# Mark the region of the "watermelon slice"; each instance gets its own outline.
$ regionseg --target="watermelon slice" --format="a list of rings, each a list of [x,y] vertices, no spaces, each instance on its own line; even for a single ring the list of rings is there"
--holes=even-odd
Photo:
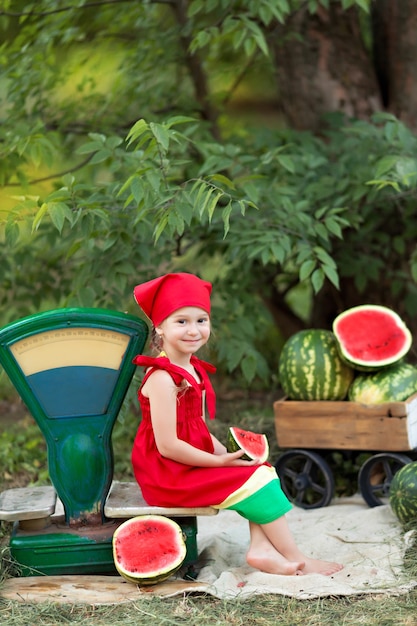
[[[333,323],[333,332],[336,337],[341,356],[346,362],[356,369],[370,371],[393,365],[408,353],[412,344],[412,335],[398,314],[386,307],[375,305],[361,305],[347,310],[337,316]]]
[[[116,530],[113,536],[113,555],[116,569],[126,580],[141,585],[152,585],[167,579],[180,568],[186,557],[186,545],[181,527],[171,519],[158,515],[143,515],[128,520],[120,525]]]
[[[227,443],[227,448],[229,452],[235,452],[239,450],[244,450],[245,454],[240,458],[248,460],[256,460],[263,464],[267,459],[269,455],[269,446],[267,438],[264,434],[259,434],[255,433],[235,427],[230,427],[228,432]]]

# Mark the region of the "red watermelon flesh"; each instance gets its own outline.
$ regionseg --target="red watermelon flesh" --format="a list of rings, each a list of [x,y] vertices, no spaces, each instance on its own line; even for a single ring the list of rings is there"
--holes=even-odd
[[[245,454],[241,457],[244,459],[257,460],[261,463],[264,463],[267,459],[269,455],[269,446],[268,441],[265,435],[241,429],[237,427],[230,427],[228,433],[227,446],[228,452],[234,452],[240,450],[244,450]]]
[[[115,566],[119,573],[129,581],[144,585],[159,582],[166,579],[179,569],[186,556],[186,546],[181,528],[176,522],[163,516],[153,515],[144,515],[127,520],[116,529],[113,538],[113,551]]]
[[[366,368],[378,368],[391,365],[401,359],[411,348],[412,340],[411,334],[403,321],[395,312],[388,308],[375,305],[364,305],[354,307],[342,313],[334,320],[333,331],[337,340],[341,354],[351,365]]]

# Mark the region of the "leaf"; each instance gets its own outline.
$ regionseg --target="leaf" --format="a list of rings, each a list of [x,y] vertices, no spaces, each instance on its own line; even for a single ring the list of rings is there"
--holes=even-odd
[[[324,225],[323,223],[317,222],[314,227],[316,232],[319,236],[320,237],[325,240],[328,241],[329,237],[328,235],[328,231]]]
[[[203,203],[199,209],[199,214],[201,218],[204,214],[213,194],[214,194],[215,190],[213,187],[209,187],[207,186],[206,185],[205,190],[206,195],[205,195]]]
[[[325,227],[326,225],[327,230],[337,237],[341,239],[343,238],[342,236],[342,232],[340,226],[340,225],[337,219],[331,217],[327,217],[324,221]]]
[[[204,3],[203,0],[192,0],[192,1],[189,6],[187,11],[187,15],[188,17],[192,17],[200,12],[201,12],[204,7]]]
[[[137,205],[139,205],[144,196],[143,182],[141,178],[134,176],[136,177],[132,177],[130,187],[133,197]]]
[[[337,272],[335,268],[324,264],[322,268],[325,274],[332,284],[338,289],[339,289],[339,277]]]
[[[48,208],[48,204],[47,203],[43,203],[40,208],[36,214],[32,224],[32,233],[36,231],[38,229],[43,218],[47,212]]]
[[[139,119],[133,126],[130,130],[127,136],[128,144],[129,145],[134,141],[135,141],[144,135],[144,134],[149,132],[149,124],[143,119]]]
[[[168,216],[166,215],[156,224],[154,232],[154,238],[155,244],[157,243],[160,237],[166,228],[168,223]]]
[[[117,136],[111,136],[113,137],[109,137],[106,141],[106,145],[109,149],[113,150],[122,144],[123,142],[122,138]]]
[[[315,293],[319,292],[323,285],[325,276],[323,271],[320,267],[318,269],[314,271],[311,277],[311,282]]]
[[[168,151],[170,135],[166,128],[165,129],[163,125],[150,122],[149,127],[156,140],[159,145],[163,148],[164,152]]]
[[[241,364],[241,368],[244,376],[247,382],[251,382],[256,374],[256,360],[253,355],[247,355],[242,359]]]
[[[76,150],[76,154],[86,154],[93,153],[103,148],[103,142],[95,141],[93,142],[89,142],[82,145]]]
[[[19,239],[20,231],[18,223],[12,221],[8,221],[5,226],[5,236],[6,242],[9,246],[13,247],[17,243]]]
[[[223,239],[225,239],[226,238],[230,228],[230,217],[232,210],[232,204],[230,200],[229,202],[222,212],[222,218],[224,226],[224,230]]]
[[[417,160],[413,158],[407,157],[402,157],[398,159],[396,165],[396,169],[398,173],[401,178],[401,182],[405,185],[409,187],[416,183],[417,173]]]
[[[313,249],[317,256],[323,264],[327,264],[331,267],[336,268],[336,264],[334,260],[330,256],[322,247],[317,246]]]
[[[277,159],[278,161],[288,172],[293,173],[295,172],[295,166],[293,158],[287,155],[281,155],[283,154],[279,155],[278,155]]]
[[[206,208],[208,215],[210,223],[211,222],[214,212],[216,208],[221,197],[223,196],[223,192],[217,192],[215,196],[211,201],[207,207],[207,210]]]
[[[102,162],[113,156],[111,151],[106,148],[100,150],[94,154],[90,161],[90,164],[97,164]]]
[[[146,178],[154,192],[159,193],[161,186],[162,179],[159,170],[153,169],[155,170],[148,170],[146,173]]]
[[[61,234],[66,218],[71,224],[72,217],[72,213],[68,205],[62,202],[53,202],[48,204],[48,214],[50,217],[52,222],[59,232]]]
[[[397,191],[397,192],[401,192],[401,189],[397,181],[384,180],[378,179],[380,180],[372,180],[366,181],[365,185],[373,186],[379,191],[387,187],[391,187]]]
[[[226,187],[230,189],[234,189],[236,188],[234,182],[227,177],[221,174],[215,174],[209,177],[209,178],[211,182],[216,182],[220,184],[222,184]]]
[[[316,211],[315,211],[314,215],[315,219],[320,220],[328,211],[328,206],[323,206],[325,207],[322,207]]]
[[[282,246],[278,243],[272,243],[271,246],[271,251],[273,255],[278,263],[283,264],[285,260],[286,256],[286,254]]]
[[[389,171],[393,169],[396,165],[399,159],[399,157],[395,155],[386,155],[376,163],[375,174],[375,178],[379,179],[380,178]]]
[[[196,118],[191,117],[182,115],[177,115],[179,116],[174,116],[165,121],[164,125],[166,128],[170,128],[175,125],[183,124],[192,122],[196,122]]]
[[[316,266],[316,262],[313,260],[306,260],[301,266],[299,272],[299,277],[300,281],[303,281],[309,277],[313,271]]]

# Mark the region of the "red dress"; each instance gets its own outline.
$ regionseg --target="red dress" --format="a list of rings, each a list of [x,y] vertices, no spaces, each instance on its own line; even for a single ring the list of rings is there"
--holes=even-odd
[[[215,506],[220,504],[244,484],[260,466],[222,467],[194,467],[165,457],[160,454],[156,445],[151,421],[149,399],[142,394],[141,390],[148,377],[157,369],[163,369],[169,373],[178,387],[185,378],[190,385],[177,394],[177,433],[179,438],[202,450],[213,453],[213,443],[208,429],[202,417],[203,387],[207,395],[207,402],[210,418],[214,417],[214,395],[207,372],[215,371],[214,367],[193,356],[191,361],[202,381],[201,385],[185,370],[172,364],[167,357],[159,357],[155,358],[139,356],[134,359],[135,364],[149,368],[137,393],[142,413],[142,419],[135,438],[132,453],[132,461],[135,477],[141,488],[145,500],[149,505],[172,507],[196,507]]]

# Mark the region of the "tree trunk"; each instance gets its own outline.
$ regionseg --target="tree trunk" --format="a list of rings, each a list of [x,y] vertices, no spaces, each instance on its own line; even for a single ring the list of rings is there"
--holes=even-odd
[[[307,8],[300,10],[284,25],[276,25],[271,35],[271,45],[276,62],[278,89],[281,96],[281,106],[289,125],[298,130],[319,131],[323,123],[322,117],[325,113],[337,111],[345,113],[349,117],[367,119],[374,112],[383,108],[378,82],[370,53],[366,51],[362,35],[357,9],[343,10],[340,5],[331,4],[328,11],[321,7],[316,15],[310,15]]]
[[[190,34],[187,34],[187,13],[189,6],[188,0],[177,0],[169,4],[174,13],[181,32],[180,41],[183,51],[185,62],[189,70],[190,75],[194,88],[196,101],[200,107],[200,112],[203,119],[207,120],[210,124],[212,135],[217,141],[221,141],[221,135],[218,124],[218,112],[210,99],[210,95],[207,75],[204,69],[202,61],[199,54],[190,52],[190,48],[192,40]]]
[[[375,62],[386,108],[411,128],[416,129],[417,125],[416,105],[417,97],[417,0],[379,0],[373,3],[372,18]]]

